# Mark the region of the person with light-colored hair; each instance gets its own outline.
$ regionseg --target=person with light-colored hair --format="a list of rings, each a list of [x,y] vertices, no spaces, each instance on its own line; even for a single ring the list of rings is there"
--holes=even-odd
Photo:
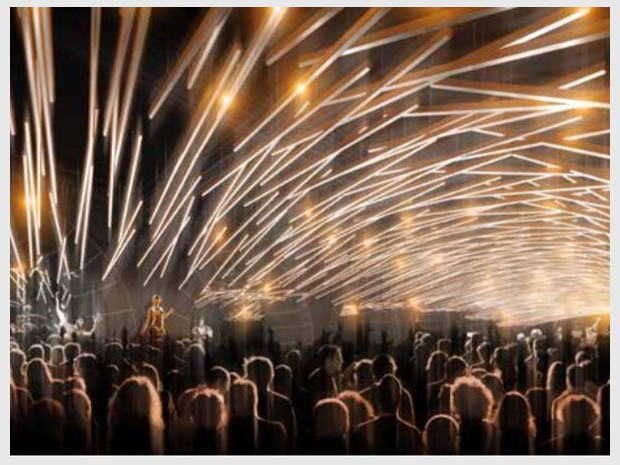
[[[346,405],[349,411],[349,418],[351,429],[352,430],[360,424],[369,420],[375,417],[375,412],[371,403],[362,396],[359,392],[348,390],[340,393],[337,397],[340,400]]]
[[[92,408],[90,400],[83,390],[76,389],[72,389],[65,393],[63,400],[66,415],[65,448],[65,453],[81,455],[92,453],[91,421],[92,415]]]
[[[228,453],[232,455],[279,455],[287,452],[287,443],[286,430],[281,423],[266,420],[260,417],[258,411],[258,396],[256,387],[253,382],[245,379],[238,379],[232,383],[230,391],[230,419],[228,427],[228,434],[230,439]]]
[[[152,382],[146,376],[134,376],[125,380],[110,401],[108,415],[108,450],[111,454],[136,455],[164,454],[163,442],[164,423],[162,417],[162,407],[159,395]]]
[[[200,389],[195,392],[190,405],[190,418],[192,425],[192,429],[193,445],[192,452],[197,455],[221,455],[227,453],[227,447],[228,411],[223,397],[217,390],[208,389]]]
[[[313,409],[313,441],[312,450],[314,454],[323,455],[344,455],[348,454],[349,448],[349,412],[346,405],[340,400],[333,398],[319,400]]]
[[[499,453],[502,455],[531,455],[534,451],[534,440],[536,433],[534,418],[531,413],[529,402],[525,396],[516,391],[511,391],[504,396],[500,403],[495,416],[495,424],[499,431]]]
[[[351,438],[351,453],[363,455],[369,454],[374,455],[380,455],[403,454],[407,455],[418,454],[422,452],[422,442],[420,432],[414,425],[403,420],[399,414],[402,395],[402,386],[400,382],[394,375],[388,374],[381,379],[377,386],[377,400],[376,417],[357,426],[354,431]]]
[[[451,391],[451,415],[459,420],[460,454],[467,455],[489,455],[495,452],[494,444],[495,436],[494,428],[490,418],[493,401],[492,393],[480,380],[472,376],[466,376],[456,379]]]
[[[598,405],[587,396],[579,394],[572,394],[560,400],[557,406],[556,416],[553,420],[557,425],[553,430],[558,433],[551,441],[553,454],[565,455],[594,455],[600,453],[600,440],[596,426],[600,419],[600,410]]]
[[[290,399],[287,398],[273,391],[274,368],[270,359],[260,356],[254,356],[245,360],[244,367],[245,377],[250,380],[256,385],[258,396],[258,412],[260,417],[272,421],[281,423],[285,427],[289,445],[289,453],[293,453],[296,447],[297,433],[296,417]]]
[[[450,415],[438,414],[429,419],[425,427],[423,434],[423,441],[426,455],[457,455],[459,448],[459,425]]]

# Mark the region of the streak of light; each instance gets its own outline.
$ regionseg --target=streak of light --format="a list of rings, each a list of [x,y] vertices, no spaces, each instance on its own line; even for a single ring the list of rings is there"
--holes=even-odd
[[[134,236],[136,232],[136,228],[132,228],[132,229],[128,236],[116,250],[114,254],[102,276],[102,281],[104,281],[112,270],[114,266],[131,240]]]
[[[151,224],[161,208],[163,203],[175,177],[197,136],[206,119],[210,116],[212,108],[220,97],[227,82],[241,54],[241,50],[239,46],[234,46],[228,55],[228,59],[224,65],[217,83],[205,108],[201,112],[201,116],[199,120],[195,125],[176,162],[172,172],[167,178],[167,181],[149,220],[149,224]],[[195,160],[200,155],[200,151],[196,150]],[[182,187],[182,183],[180,183],[178,188]]]
[[[539,37],[563,26],[582,17],[588,13],[589,8],[580,8],[579,10],[568,16],[560,20],[550,24],[545,27],[539,29],[527,35],[504,46],[504,48],[524,44]]]
[[[140,268],[166,230],[178,213],[185,203],[190,197],[198,184],[201,178],[199,175],[194,182],[186,192],[185,196],[182,199],[176,206],[175,210],[170,214],[165,222],[161,223],[156,232],[155,237],[151,241],[149,246],[142,256],[135,267]]]
[[[192,89],[198,76],[204,67],[205,62],[213,48],[229,15],[229,9],[225,9],[228,10],[220,17],[215,25],[211,34],[206,42],[202,47],[202,51],[199,58],[194,65],[190,72],[187,84],[187,90]]]
[[[340,39],[330,47],[315,65],[306,73],[302,79],[306,86],[310,86],[347,48],[367,31],[383,17],[389,10],[389,8],[370,8]],[[287,106],[294,100],[297,95],[296,89],[291,89],[288,93],[284,95],[270,112],[259,121],[240,141],[234,148],[235,153],[239,150],[260,131]]]
[[[132,197],[135,180],[135,176],[137,171],[138,165],[140,159],[142,140],[142,135],[138,134],[134,147],[131,163],[129,179],[129,183],[126,189],[126,191],[122,213],[120,225],[120,230],[121,232],[125,230],[125,223],[127,216],[129,208],[129,204]]]
[[[230,10],[229,8],[223,8],[211,7],[208,12],[190,39],[181,56],[176,62],[174,66],[159,89],[148,111],[149,119],[154,118],[172,89],[190,64],[191,60],[195,57],[205,43],[205,39],[211,34],[213,38],[213,43],[217,38],[218,24],[222,19],[227,17]],[[205,52],[208,54],[210,49]]]
[[[127,71],[126,82],[126,86],[124,90],[118,129],[117,144],[114,148],[114,159],[116,163],[116,171],[120,163],[120,158],[122,154],[127,126],[127,122],[137,81],[137,77],[144,50],[144,46],[148,29],[150,16],[150,7],[141,8],[138,14],[137,24],[137,28],[134,40],[129,67]]]
[[[107,94],[107,103],[104,114],[103,133],[104,137],[108,136],[113,113],[115,111],[113,107],[117,104],[120,94],[120,87],[122,71],[130,40],[135,14],[135,8],[128,7],[123,9],[121,17],[121,25],[119,31],[116,52],[112,69],[112,72]],[[114,151],[116,146],[112,144]]]
[[[602,69],[580,78],[562,85],[562,86],[558,87],[563,90],[568,90],[601,77],[606,75],[606,69]]]

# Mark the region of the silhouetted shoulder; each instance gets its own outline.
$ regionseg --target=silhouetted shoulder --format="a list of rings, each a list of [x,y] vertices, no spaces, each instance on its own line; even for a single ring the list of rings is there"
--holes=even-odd
[[[258,429],[258,451],[260,454],[273,455],[287,454],[287,435],[285,427],[280,423],[259,418],[257,423]]]

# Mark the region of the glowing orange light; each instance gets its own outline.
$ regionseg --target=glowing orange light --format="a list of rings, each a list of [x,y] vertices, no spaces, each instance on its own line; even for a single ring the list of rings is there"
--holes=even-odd
[[[222,105],[224,108],[228,108],[232,102],[232,96],[229,94],[225,94],[222,98]]]
[[[299,95],[303,95],[306,93],[307,87],[305,83],[301,82],[297,85],[296,89],[296,93]]]

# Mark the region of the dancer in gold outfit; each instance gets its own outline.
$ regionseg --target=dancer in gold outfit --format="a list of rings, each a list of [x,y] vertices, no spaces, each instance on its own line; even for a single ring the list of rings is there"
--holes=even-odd
[[[149,333],[158,339],[162,338],[166,335],[165,325],[165,321],[172,315],[175,310],[174,307],[165,312],[161,305],[162,300],[159,295],[154,295],[152,299],[152,306],[147,310],[147,314],[142,328],[141,333],[144,336],[148,335]]]

